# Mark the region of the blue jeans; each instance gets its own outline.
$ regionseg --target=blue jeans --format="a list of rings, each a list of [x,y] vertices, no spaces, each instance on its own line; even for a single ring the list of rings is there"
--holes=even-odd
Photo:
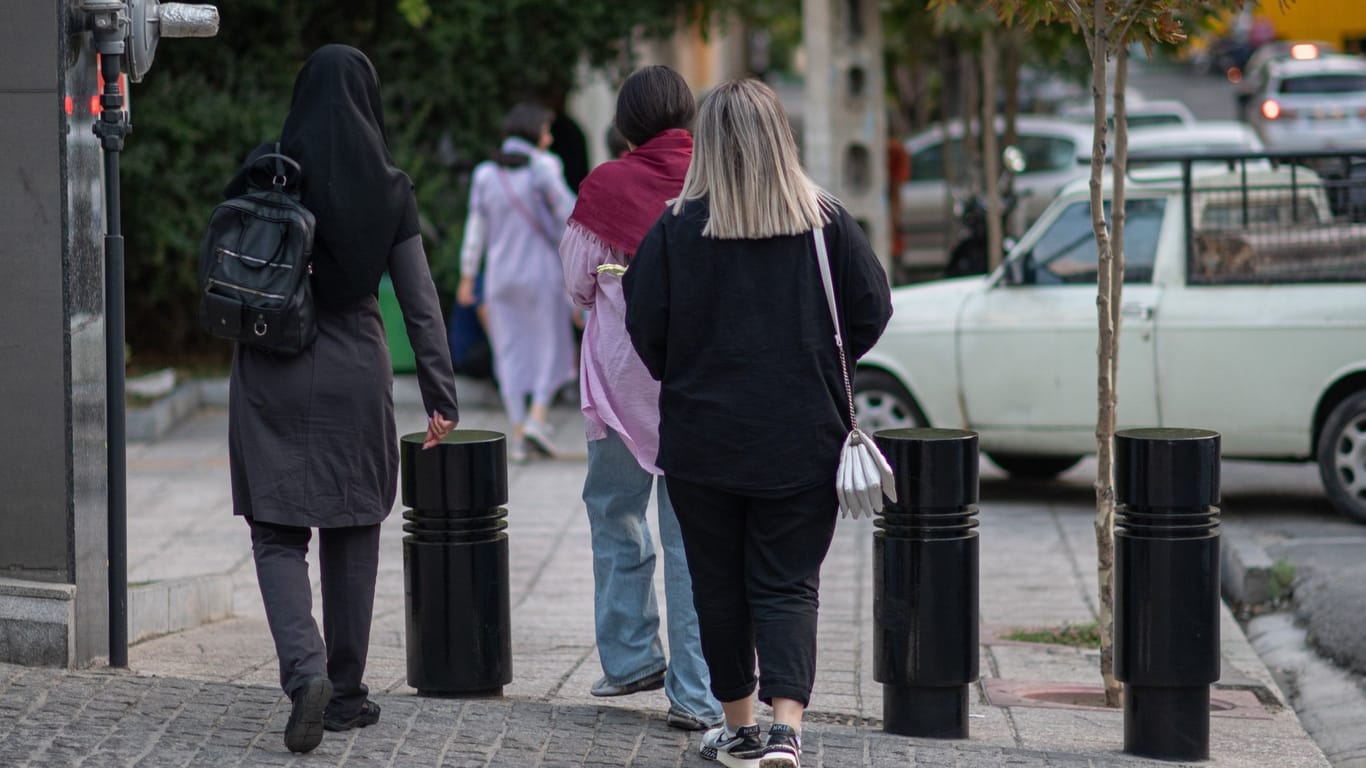
[[[667,667],[659,637],[659,613],[653,584],[655,553],[647,519],[650,491],[656,477],[642,468],[617,434],[609,430],[607,438],[588,442],[588,470],[583,492],[590,522],[594,563],[596,637],[601,664],[608,681],[617,684],[634,683]],[[711,696],[708,669],[702,656],[698,624],[680,529],[661,476],[657,494],[661,543],[663,548],[668,641],[672,659],[668,664],[664,690],[673,706],[710,723],[721,720],[720,704]]]

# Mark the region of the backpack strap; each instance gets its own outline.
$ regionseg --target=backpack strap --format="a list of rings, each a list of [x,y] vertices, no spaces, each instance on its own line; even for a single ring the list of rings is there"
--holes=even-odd
[[[272,185],[276,192],[283,192],[287,185],[288,179],[283,159],[283,154],[281,146],[281,142],[277,140],[275,143],[275,153],[274,162],[275,174],[272,180]]]

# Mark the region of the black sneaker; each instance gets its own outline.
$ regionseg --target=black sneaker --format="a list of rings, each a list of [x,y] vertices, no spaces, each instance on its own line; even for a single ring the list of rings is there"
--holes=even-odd
[[[331,715],[325,715],[323,723],[325,730],[336,732],[346,731],[355,728],[362,728],[379,722],[381,710],[379,705],[370,700],[366,699],[358,711],[351,717],[344,718]]]
[[[763,749],[758,768],[800,768],[800,738],[797,732],[791,726],[775,723],[769,728],[769,739]]]
[[[708,730],[703,736],[699,750],[701,757],[707,760],[718,761],[731,768],[755,768],[764,749],[758,725],[742,726],[733,733],[727,734],[724,724]]]
[[[310,752],[319,745],[323,737],[324,726],[323,722],[325,709],[332,696],[333,687],[329,679],[322,675],[314,675],[306,680],[295,692],[292,698],[292,710],[284,732],[284,743],[291,752],[300,753]]]

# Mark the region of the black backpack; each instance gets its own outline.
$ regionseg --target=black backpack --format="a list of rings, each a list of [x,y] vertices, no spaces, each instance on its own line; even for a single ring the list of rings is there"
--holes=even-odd
[[[279,152],[278,142],[275,152],[256,158],[247,174],[247,193],[224,201],[213,209],[201,250],[199,274],[201,327],[211,335],[280,354],[295,355],[312,343],[317,333],[311,278],[311,259],[316,217],[299,202],[298,189],[302,171],[295,161]]]

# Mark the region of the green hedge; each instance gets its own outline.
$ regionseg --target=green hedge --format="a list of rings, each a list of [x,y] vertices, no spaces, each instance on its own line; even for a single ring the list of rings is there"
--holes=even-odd
[[[716,0],[335,0],[326,4],[292,0],[239,0],[219,6],[223,21],[216,39],[161,41],[152,71],[131,93],[134,129],[121,160],[127,257],[128,335],[133,361],[226,356],[226,346],[199,332],[195,323],[197,248],[210,210],[221,198],[222,188],[250,148],[279,134],[295,73],[310,51],[327,42],[351,43],[368,53],[381,77],[389,139],[397,160],[415,179],[433,271],[446,300],[458,281],[458,250],[469,169],[496,147],[502,115],[518,99],[543,97],[570,87],[582,52],[597,64],[615,63],[619,73],[630,69],[624,49],[629,29],[658,34],[672,29],[685,5],[708,11]]]

